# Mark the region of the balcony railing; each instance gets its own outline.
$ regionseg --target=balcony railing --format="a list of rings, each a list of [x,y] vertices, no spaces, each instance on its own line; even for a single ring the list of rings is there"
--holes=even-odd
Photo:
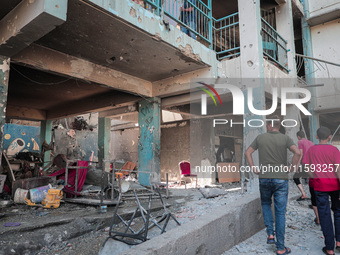
[[[288,71],[287,52],[288,52],[287,47],[287,41],[268,23],[265,19],[261,18],[262,20],[262,33],[263,49],[264,55],[268,57],[268,59],[272,61],[276,64],[281,68],[287,71]]]
[[[238,12],[220,19],[213,19],[213,48],[217,55],[219,60],[226,58],[239,55],[240,54],[239,39],[239,21]]]
[[[181,30],[186,33],[191,37],[196,38],[196,36],[204,41],[208,46],[212,45],[212,17],[211,0],[208,0],[208,4],[206,4],[200,0],[164,0],[166,1],[158,0],[144,0],[145,5],[146,9],[151,11],[158,15],[163,15],[167,17],[176,23],[181,26]]]
[[[238,12],[219,19],[212,18],[212,0],[207,0],[207,5],[201,0],[143,0],[145,8],[157,15],[163,16],[167,20],[175,26],[179,25],[181,30],[193,38],[198,40],[215,51],[219,60],[230,57],[236,56],[240,54],[239,33],[239,19]]]

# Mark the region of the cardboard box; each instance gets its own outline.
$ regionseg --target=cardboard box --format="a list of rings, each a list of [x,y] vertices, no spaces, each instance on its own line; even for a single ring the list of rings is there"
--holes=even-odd
[[[241,180],[240,174],[240,170],[239,163],[218,163],[217,165],[217,169],[222,169],[227,170],[225,171],[220,171],[218,170],[217,174],[218,176],[218,182],[221,183],[233,182],[237,182]]]

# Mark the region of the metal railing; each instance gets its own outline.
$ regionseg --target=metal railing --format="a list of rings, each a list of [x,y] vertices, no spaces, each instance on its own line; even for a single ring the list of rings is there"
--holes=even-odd
[[[212,41],[212,10],[211,5],[212,1],[208,0],[206,5],[202,0],[144,0],[145,8],[149,10],[158,15],[162,15],[163,16],[170,21],[174,21],[175,25],[181,25],[181,31],[184,32],[196,40],[196,36],[201,39],[205,42],[210,46]]]
[[[240,55],[239,38],[239,21],[238,12],[220,19],[216,19],[212,18],[212,0],[207,0],[207,5],[201,0],[143,0],[145,8],[157,15],[161,16],[172,25],[176,26],[180,26],[181,31],[198,40],[215,51],[219,60],[230,57]]]
[[[238,12],[220,19],[213,19],[213,48],[217,55],[219,60],[230,57],[240,55],[239,32],[239,19]]]
[[[158,15],[160,14],[160,0],[144,0],[145,8],[146,9]]]
[[[275,9],[271,9],[273,10],[261,10],[261,17],[275,29],[276,29],[276,20]]]
[[[265,19],[261,18],[262,22],[262,32],[261,30],[263,45],[263,51],[265,56],[276,64],[281,68],[287,71],[288,71],[287,51],[287,41],[268,23]]]

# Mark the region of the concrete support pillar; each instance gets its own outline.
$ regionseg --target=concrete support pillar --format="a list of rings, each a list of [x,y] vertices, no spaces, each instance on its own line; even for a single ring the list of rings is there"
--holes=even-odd
[[[6,120],[6,108],[7,100],[8,86],[9,76],[10,64],[10,60],[8,57],[0,56],[0,158],[2,157],[3,147],[3,140],[4,132],[3,134],[4,127]],[[0,167],[1,165],[1,159],[0,161]]]
[[[287,60],[288,64],[287,68],[289,71],[289,76],[295,78],[296,76],[296,72],[295,51],[294,30],[292,12],[292,4],[291,0],[286,0],[288,1],[284,4],[276,8],[276,28],[278,32],[287,42],[287,50],[288,48],[287,56]]]
[[[40,126],[40,135],[41,149],[43,144],[45,142],[48,144],[50,144],[52,139],[52,120],[42,120]],[[51,151],[46,151],[44,154],[44,165],[47,165],[51,160]]]
[[[161,126],[160,128],[161,120],[161,110],[160,106],[161,102],[160,98],[152,98],[146,99],[139,102],[139,116],[140,138],[138,146],[138,179],[140,184],[148,186],[153,182],[160,182],[160,138]]]
[[[248,95],[247,88],[253,88],[253,97],[252,101],[254,108],[260,110],[265,108],[265,89],[264,78],[263,49],[261,31],[261,24],[260,1],[238,0],[240,37],[241,65],[241,69],[242,83],[245,87],[244,93],[245,99],[245,111],[244,118],[245,126],[243,130],[243,164],[246,164],[244,153],[254,139],[261,133],[265,132],[265,128],[253,128],[248,126],[247,123],[250,119],[259,119],[264,121],[265,117],[252,114],[249,109],[247,103],[247,97]],[[250,173],[247,189],[248,192],[254,192],[258,191],[258,178],[252,173]],[[253,155],[255,165],[258,165],[258,154],[256,151]],[[242,173],[242,181],[246,178],[245,173]]]
[[[278,32],[287,42],[287,50],[288,48],[287,57],[287,68],[289,71],[288,75],[291,79],[287,79],[283,83],[285,87],[297,87],[296,59],[295,61],[295,49],[294,32],[293,25],[292,8],[292,4],[291,0],[288,0],[286,3],[276,8],[276,27]],[[283,118],[288,119],[292,119],[298,121],[298,126],[291,128],[286,128],[286,134],[292,138],[297,145],[297,139],[296,134],[300,129],[299,115],[300,113],[299,109],[293,105],[287,105],[287,115]],[[288,160],[292,157],[291,153]],[[295,96],[298,98],[298,95]]]
[[[301,18],[302,32],[303,51],[305,56],[313,57],[313,53],[311,33],[310,28],[306,20],[309,18],[309,0],[301,0],[304,8],[304,16]],[[318,142],[315,136],[317,130],[319,126],[319,114],[314,111],[317,104],[316,99],[316,88],[311,87],[310,90],[311,94],[311,98],[309,106],[309,111],[312,115],[309,118],[309,123],[310,139],[314,144],[318,143]],[[305,73],[306,81],[309,85],[314,83],[314,66],[312,60],[308,59],[304,59],[305,65]]]
[[[104,159],[106,160],[110,160],[110,153],[111,133],[111,119],[106,117],[99,117],[98,120],[98,161],[100,166],[104,167],[105,172],[110,170],[109,165],[109,163],[102,164]]]

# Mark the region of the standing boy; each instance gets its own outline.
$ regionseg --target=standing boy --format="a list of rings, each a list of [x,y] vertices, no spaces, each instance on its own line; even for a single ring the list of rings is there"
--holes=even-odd
[[[328,127],[320,127],[317,131],[317,138],[320,144],[312,146],[304,157],[303,162],[306,166],[306,169],[309,175],[314,178],[314,187],[316,198],[316,202],[320,220],[321,227],[325,238],[325,246],[322,250],[326,255],[334,255],[335,238],[336,240],[336,249],[340,248],[340,203],[339,199],[340,191],[340,185],[339,181],[340,171],[339,167],[340,163],[340,153],[338,149],[328,143],[332,136]],[[334,220],[335,234],[334,231],[331,214],[331,209],[334,214]],[[329,198],[331,198],[331,208],[330,207]]]

